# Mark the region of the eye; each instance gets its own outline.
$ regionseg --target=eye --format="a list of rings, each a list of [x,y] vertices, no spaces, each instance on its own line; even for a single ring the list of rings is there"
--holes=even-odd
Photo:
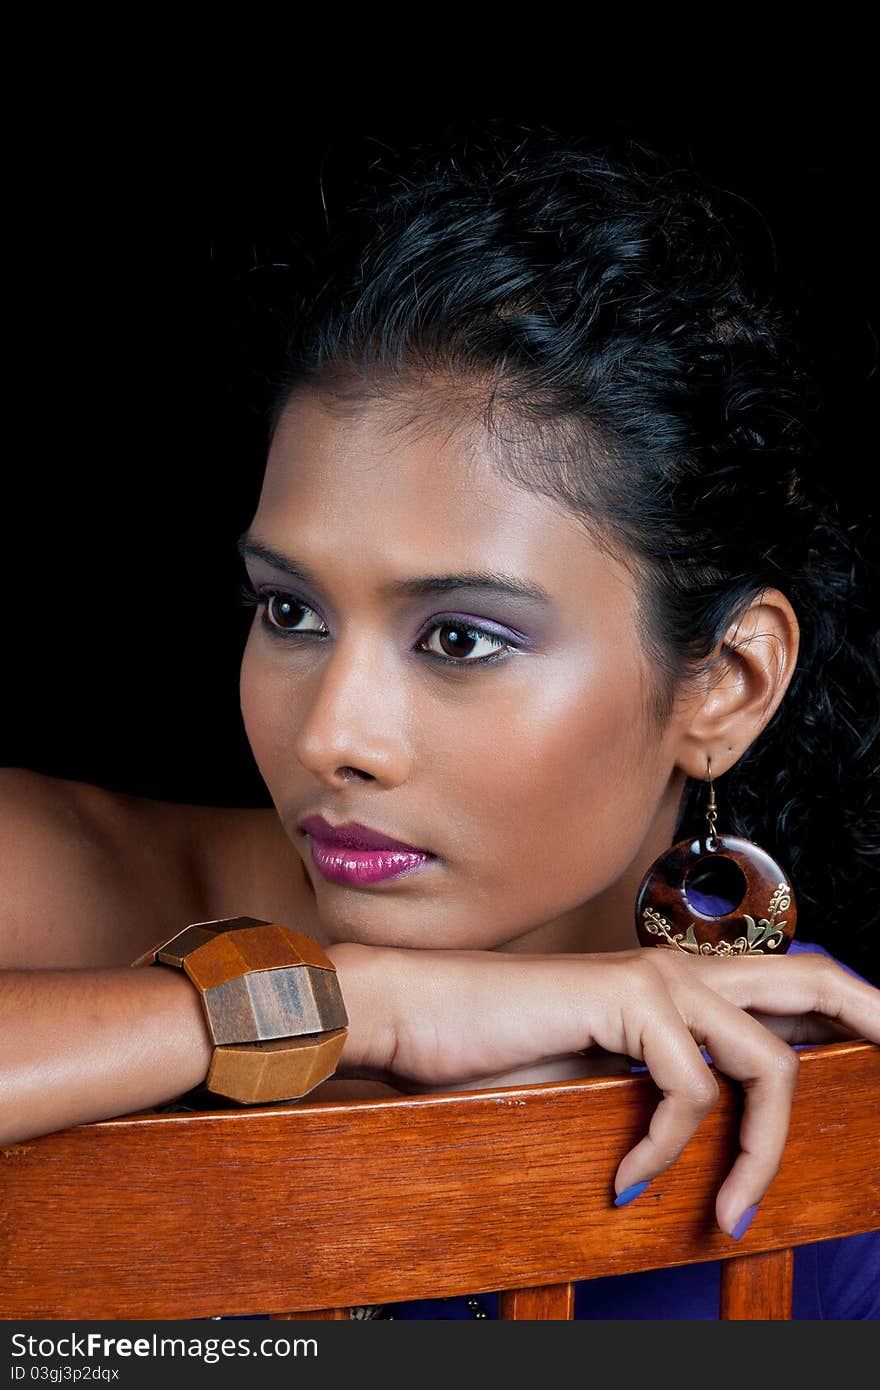
[[[445,619],[433,624],[430,630],[430,640],[437,640],[439,650],[425,647],[428,638],[423,638],[419,645],[431,655],[450,664],[462,665],[484,664],[512,646],[498,635],[475,626],[455,619]],[[482,643],[488,650],[486,654],[474,656],[472,651]]]
[[[303,613],[310,613],[317,617],[312,608],[293,595],[276,590],[268,589],[257,592],[248,580],[240,586],[240,601],[242,606],[248,608],[256,608],[264,603],[266,610],[263,619],[263,626],[274,636],[295,635],[304,632],[315,632],[314,628],[304,628],[299,626]]]
[[[503,658],[506,652],[517,650],[516,645],[498,634],[476,625],[465,619],[451,617],[434,621],[417,644],[417,648],[436,661],[450,666],[483,665]],[[273,589],[267,589],[257,592],[248,582],[239,589],[242,606],[253,608],[265,605],[262,624],[271,637],[293,641],[305,636],[323,638],[329,635],[314,609],[294,595]],[[481,643],[484,649],[482,654],[474,655]],[[432,648],[427,643],[435,641],[438,645]]]
[[[275,591],[266,591],[262,597],[266,604],[267,625],[281,632],[309,632],[316,631],[315,627],[301,626],[304,614],[311,614],[313,619],[322,626],[321,621],[310,606],[291,595]]]

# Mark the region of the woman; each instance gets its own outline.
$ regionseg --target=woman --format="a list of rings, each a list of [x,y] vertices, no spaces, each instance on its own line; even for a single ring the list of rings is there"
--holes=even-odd
[[[743,1236],[779,1166],[799,1064],[791,1045],[856,1035],[880,1042],[870,868],[874,850],[877,636],[864,604],[862,537],[840,519],[809,458],[806,383],[779,315],[750,289],[725,220],[699,182],[641,151],[622,163],[540,130],[413,163],[342,219],[298,305],[271,423],[269,453],[257,512],[240,544],[254,617],[241,668],[241,706],[248,738],[275,809],[236,823],[204,817],[162,842],[179,917],[192,922],[242,912],[294,922],[323,946],[337,968],[351,1026],[337,1077],[372,1078],[411,1091],[586,1075],[597,1050],[623,1068],[643,1063],[664,1092],[647,1136],[622,1160],[614,1184],[619,1204],[634,1199],[680,1152],[718,1095],[706,1058],[747,1087],[743,1149],[716,1197],[718,1225],[735,1240]],[[40,931],[31,927],[26,951],[7,931],[5,988],[31,1026],[15,1044],[2,1130],[15,1137],[172,1100],[203,1079],[211,1052],[197,998],[179,971],[102,972],[105,1058],[86,1089],[72,1065],[64,1104],[27,1083],[62,1003],[71,1056],[87,981],[35,970]],[[675,841],[704,831],[709,777],[719,796],[719,830],[752,840],[790,870],[799,905],[798,941],[775,960],[639,948],[633,909],[645,873]],[[799,1253],[796,1316],[876,1317],[879,1236]],[[82,851],[71,871],[103,905],[130,893],[135,820],[149,813],[77,788]],[[657,1277],[635,1299],[626,1279],[593,1281],[578,1316],[657,1316]],[[687,1270],[663,1317],[710,1316],[712,1266]],[[99,885],[81,867],[89,846],[112,839],[123,876]],[[128,930],[129,959],[156,942],[155,912]],[[87,964],[123,961],[93,935]],[[134,1045],[152,1028],[149,1077]],[[707,885],[706,911],[723,911],[717,885]],[[157,1081],[156,1054],[166,1047],[170,1071]],[[364,829],[387,848],[364,850]],[[413,1304],[390,1315],[431,1315]]]

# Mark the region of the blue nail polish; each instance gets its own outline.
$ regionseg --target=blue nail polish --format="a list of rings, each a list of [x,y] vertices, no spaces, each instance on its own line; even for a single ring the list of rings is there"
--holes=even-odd
[[[741,1239],[749,1227],[758,1209],[757,1203],[747,1209],[739,1219],[730,1234],[733,1239],[737,1240]]]
[[[649,1185],[649,1180],[636,1183],[623,1190],[614,1200],[614,1207],[624,1206],[639,1196]]]

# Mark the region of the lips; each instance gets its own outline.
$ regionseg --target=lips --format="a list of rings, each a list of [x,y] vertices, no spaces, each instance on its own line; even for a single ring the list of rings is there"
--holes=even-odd
[[[432,852],[396,839],[356,822],[350,822],[334,827],[319,814],[305,816],[298,821],[299,828],[317,841],[330,846],[359,850],[381,850],[404,851],[421,854],[428,854]]]

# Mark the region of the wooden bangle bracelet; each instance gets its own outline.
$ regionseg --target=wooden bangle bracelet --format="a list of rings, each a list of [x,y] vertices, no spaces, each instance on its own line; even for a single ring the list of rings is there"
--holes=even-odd
[[[165,965],[184,970],[199,993],[215,1049],[204,1089],[245,1104],[300,1098],[335,1071],[347,1037],[348,1019],[333,962],[314,939],[282,925],[247,916],[189,924],[132,962],[133,966]]]

